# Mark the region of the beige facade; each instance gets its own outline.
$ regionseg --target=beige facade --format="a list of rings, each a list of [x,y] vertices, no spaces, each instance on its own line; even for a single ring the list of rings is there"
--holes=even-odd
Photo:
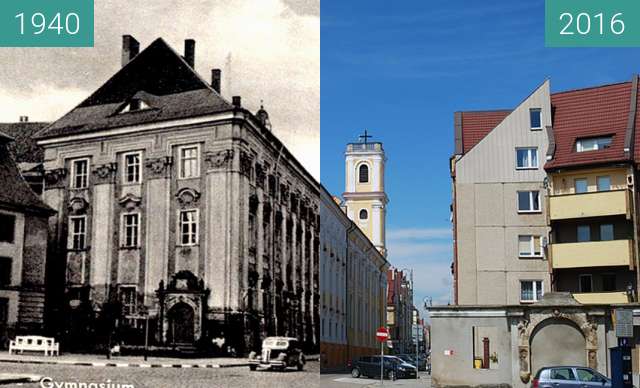
[[[520,254],[520,239],[531,238],[539,248],[548,232],[543,183],[545,176],[543,165],[548,143],[546,130],[532,129],[529,121],[530,109],[539,109],[543,127],[550,125],[551,117],[549,98],[549,83],[545,82],[517,107],[495,128],[464,155],[456,155],[452,161],[454,200],[454,222],[456,262],[455,267],[456,303],[461,305],[490,304],[518,304],[526,301],[521,298],[522,282],[541,282],[544,292],[550,291],[549,265],[543,248],[526,256]],[[536,151],[536,162],[525,168],[518,167],[516,157],[518,149],[531,149]],[[537,206],[526,210],[519,209],[519,192],[538,193]]]

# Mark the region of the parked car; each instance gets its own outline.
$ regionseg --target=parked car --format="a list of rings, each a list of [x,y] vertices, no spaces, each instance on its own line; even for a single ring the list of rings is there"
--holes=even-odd
[[[249,367],[251,371],[255,371],[258,367],[277,370],[284,370],[288,367],[296,367],[298,371],[303,371],[306,361],[299,342],[296,338],[284,337],[266,337],[262,344],[262,349],[260,354],[254,351],[249,354]]]
[[[412,365],[416,366],[417,363],[418,370],[425,371],[427,370],[427,362],[425,357],[421,355],[418,356],[418,361],[416,364],[416,355],[414,354],[402,354],[398,355],[395,355],[400,358],[404,361]]]
[[[611,380],[605,376],[590,368],[585,367],[565,366],[555,366],[551,367],[543,367],[537,372],[532,382],[532,388],[574,388],[578,387],[583,388],[611,388]]]
[[[384,356],[383,371],[383,377],[391,380],[395,380],[399,378],[415,378],[417,372],[415,366],[407,363],[395,356]],[[353,378],[365,377],[380,378],[381,366],[381,356],[364,356],[356,359],[350,364],[351,374]]]

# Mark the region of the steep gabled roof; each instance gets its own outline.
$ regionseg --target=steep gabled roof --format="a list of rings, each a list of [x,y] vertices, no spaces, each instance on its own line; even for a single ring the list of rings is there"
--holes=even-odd
[[[630,161],[630,157],[624,153],[624,144],[630,110],[630,104],[632,93],[632,82],[621,83],[555,93],[551,94],[551,100],[553,115],[553,130],[556,148],[553,159],[545,163],[545,169],[552,169],[562,167],[572,167],[605,163]],[[577,139],[612,135],[612,142],[610,147],[601,150],[581,152],[576,152],[576,143]]]
[[[0,208],[15,210],[27,213],[31,213],[47,215],[51,215],[56,212],[47,205],[33,192],[20,173],[16,164],[10,155],[7,146],[11,138],[0,132],[0,183]]]
[[[14,139],[15,141],[8,144],[9,151],[14,160],[19,163],[39,163],[43,161],[44,157],[43,150],[36,143],[33,136],[49,124],[45,122],[17,122],[15,123],[0,123],[0,131]]]
[[[508,116],[511,110],[496,110],[494,111],[475,111],[457,112],[460,116],[462,149],[462,153],[465,154],[478,143],[494,128]]]
[[[85,100],[70,112],[37,134],[37,139],[43,139],[92,132],[98,130],[209,114],[232,110],[233,106],[226,101],[204,81],[197,74],[178,53],[173,50],[163,39],[158,38],[120,70]],[[147,109],[119,114],[121,108],[133,98],[140,98],[140,95],[152,102],[152,109]]]

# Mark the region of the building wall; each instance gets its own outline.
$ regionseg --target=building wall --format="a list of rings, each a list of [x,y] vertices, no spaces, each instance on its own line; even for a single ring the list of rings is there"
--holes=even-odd
[[[466,154],[455,161],[455,213],[458,304],[518,304],[520,300],[519,280],[543,280],[545,292],[550,289],[548,261],[544,259],[520,259],[518,253],[518,235],[532,235],[545,236],[549,233],[546,224],[543,180],[545,176],[543,168],[547,146],[547,135],[545,130],[530,130],[530,109],[541,109],[542,127],[550,125],[551,119],[549,85],[546,81],[526,99],[493,130]],[[517,212],[517,191],[539,190],[540,212],[525,214]],[[517,147],[537,147],[538,169],[516,169],[516,151]]]
[[[135,135],[86,138],[77,141],[45,144],[45,165],[49,178],[45,194],[46,202],[60,213],[52,233],[56,238],[60,255],[67,257],[66,286],[90,286],[92,299],[100,304],[121,285],[137,286],[138,303],[148,305],[155,316],[159,310],[155,293],[161,281],[166,285],[173,274],[186,269],[201,279],[210,291],[208,299],[208,318],[214,320],[225,320],[224,316],[250,309],[266,316],[259,330],[263,336],[269,333],[305,337],[305,341],[318,344],[318,299],[319,196],[317,184],[271,134],[264,134],[241,114],[231,120],[212,118],[210,123],[177,127],[156,126],[153,130],[140,131]],[[87,249],[81,252],[69,251],[68,217],[70,200],[79,197],[86,203],[78,212],[88,217]],[[178,219],[181,208],[198,210],[198,243],[184,247],[179,242]],[[178,173],[179,148],[186,145],[197,145],[200,175],[196,178],[182,179]],[[122,249],[122,214],[140,212],[141,221],[139,247]],[[141,151],[142,179],[140,184],[122,184],[122,154],[130,151]],[[79,157],[90,158],[89,189],[81,190],[70,189],[70,161]],[[296,309],[296,313],[274,321],[274,306],[278,309]],[[60,172],[60,180],[51,179],[55,172]],[[259,291],[266,286],[271,296]]]

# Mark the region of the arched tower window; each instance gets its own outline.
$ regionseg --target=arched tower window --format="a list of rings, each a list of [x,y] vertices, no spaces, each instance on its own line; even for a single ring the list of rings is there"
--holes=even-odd
[[[359,213],[359,219],[362,220],[367,220],[368,218],[368,213],[366,209],[361,209]]]
[[[358,171],[359,173],[359,183],[368,183],[369,181],[369,168],[367,164],[361,164]]]

